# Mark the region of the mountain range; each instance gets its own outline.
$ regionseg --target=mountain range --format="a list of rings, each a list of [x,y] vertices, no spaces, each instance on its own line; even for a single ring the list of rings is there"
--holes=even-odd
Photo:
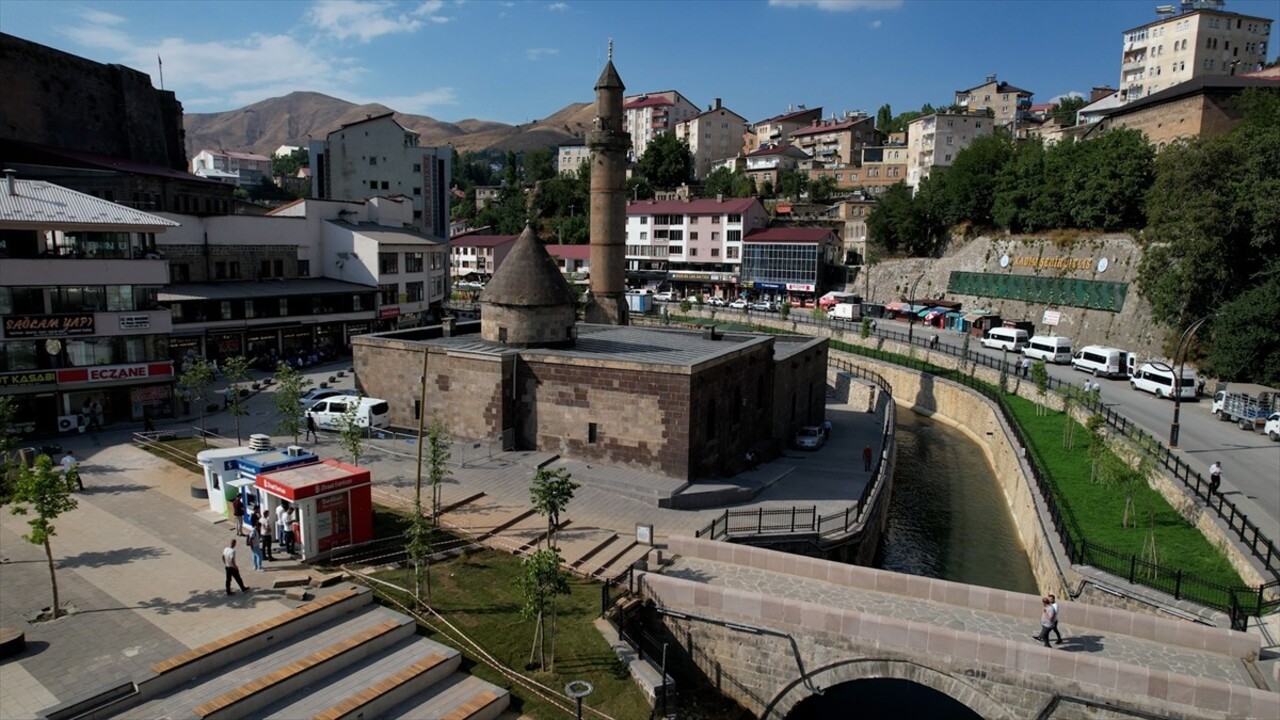
[[[341,125],[392,112],[400,125],[420,133],[423,146],[453,145],[458,151],[513,150],[518,152],[543,147],[555,146],[583,136],[590,128],[594,113],[594,103],[573,103],[541,120],[519,125],[472,119],[449,123],[428,116],[400,113],[380,104],[357,104],[315,92],[294,92],[282,97],[270,98],[238,109],[216,113],[184,114],[188,158],[204,149],[255,153],[269,156],[281,145],[306,146],[309,138],[321,139]]]

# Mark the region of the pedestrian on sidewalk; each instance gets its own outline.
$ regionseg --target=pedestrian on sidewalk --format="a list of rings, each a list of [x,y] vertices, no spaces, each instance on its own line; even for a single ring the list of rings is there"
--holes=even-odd
[[[262,536],[255,517],[255,523],[250,533],[248,542],[252,555],[254,570],[258,572],[263,572]]]
[[[289,550],[291,555],[297,554],[297,545],[301,540],[300,523],[297,508],[295,505],[290,512]]]
[[[1021,373],[1023,378],[1029,378],[1029,372],[1031,368],[1031,360],[1027,357],[1023,357],[1020,362],[1021,368]]]
[[[1210,467],[1210,488],[1209,486],[1210,495],[1218,493],[1221,482],[1222,466],[1220,461],[1215,461]]]
[[[1048,636],[1055,620],[1053,608],[1048,597],[1042,597],[1042,613],[1040,617],[1040,623],[1041,629],[1039,634],[1031,636],[1034,640],[1042,642],[1047,649],[1051,647],[1048,641]]]
[[[232,501],[232,515],[237,537],[243,536],[243,517],[244,511],[243,502],[238,492]]]
[[[1058,627],[1059,619],[1059,609],[1055,595],[1049,593],[1048,597],[1052,611],[1052,625],[1049,631],[1056,635],[1057,639],[1055,644],[1060,645],[1064,642]],[[1047,638],[1048,633],[1046,633],[1046,642]]]
[[[287,511],[286,504],[282,502],[279,506],[278,504],[275,511],[275,528],[276,541],[279,547],[285,548],[285,533],[287,526]]]
[[[84,490],[83,481],[79,469],[79,464],[72,450],[68,450],[61,461],[64,473],[64,477],[69,489],[74,482],[80,491]]]
[[[259,529],[261,541],[263,557],[265,561],[275,561],[272,552],[274,524],[271,518],[270,510],[264,510],[259,522]]]
[[[230,595],[234,594],[230,584],[234,578],[242,593],[248,589],[242,580],[236,559],[236,548],[237,540],[233,538],[230,542],[228,547],[223,550],[223,557],[225,576],[225,586],[226,594]]]
[[[872,447],[868,443],[864,448],[862,452],[862,457],[864,461],[864,471],[871,471],[874,454]]]
[[[313,415],[309,413],[306,416],[306,435],[304,440],[309,440],[314,443],[318,441],[318,437],[316,423]]]

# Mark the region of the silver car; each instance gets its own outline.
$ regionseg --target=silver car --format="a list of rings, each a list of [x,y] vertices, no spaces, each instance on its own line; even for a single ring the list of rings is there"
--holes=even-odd
[[[796,448],[808,450],[818,450],[825,442],[825,435],[821,427],[815,426],[804,426],[797,432],[794,442]]]

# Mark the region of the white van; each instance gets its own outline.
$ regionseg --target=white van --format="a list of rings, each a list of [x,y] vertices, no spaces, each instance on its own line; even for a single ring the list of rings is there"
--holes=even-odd
[[[1084,347],[1073,356],[1071,363],[1074,369],[1091,373],[1095,377],[1105,377],[1112,378],[1127,377],[1130,373],[1130,355],[1125,351],[1110,347],[1090,345]]]
[[[1028,340],[1028,335],[1025,330],[1005,327],[999,327],[988,330],[980,340],[983,347],[1018,352],[1025,348]]]
[[[1175,383],[1176,371],[1167,364],[1157,363],[1144,363],[1131,378],[1130,384],[1133,389],[1151,393],[1160,398],[1173,398],[1175,389],[1181,399],[1196,399],[1196,378],[1194,372],[1184,369],[1181,382]]]
[[[1028,357],[1058,364],[1067,364],[1072,362],[1072,353],[1070,339],[1060,336],[1032,336],[1022,354]]]
[[[350,395],[344,395],[319,400],[306,411],[306,416],[314,418],[318,429],[340,430],[342,426],[342,419],[352,404],[358,405],[355,417],[357,426],[371,428],[389,428],[389,405],[386,400]]]

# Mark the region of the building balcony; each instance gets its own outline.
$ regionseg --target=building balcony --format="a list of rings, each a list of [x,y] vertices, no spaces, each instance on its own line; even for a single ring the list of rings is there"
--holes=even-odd
[[[0,286],[20,286],[36,284],[47,286],[60,285],[144,285],[161,286],[169,283],[169,263],[162,259],[99,259],[89,258],[77,259],[59,257],[33,259],[9,258],[0,263]]]
[[[1129,72],[1143,69],[1145,66],[1145,59],[1136,59],[1138,60],[1133,60],[1122,63],[1122,72]]]

